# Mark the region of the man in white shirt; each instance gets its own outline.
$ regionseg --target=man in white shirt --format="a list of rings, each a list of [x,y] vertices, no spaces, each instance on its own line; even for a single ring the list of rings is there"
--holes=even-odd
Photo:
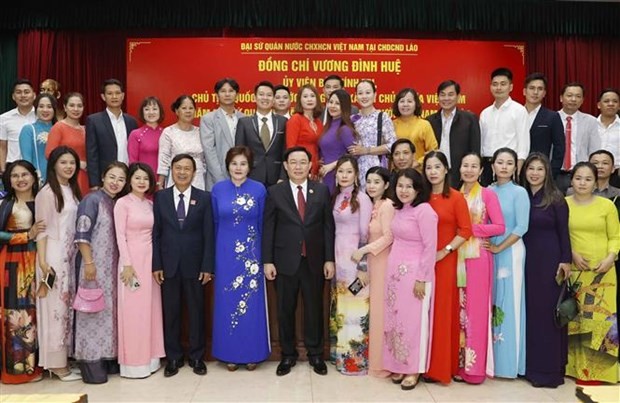
[[[274,105],[273,109],[276,114],[283,116],[288,120],[291,116],[290,112],[291,104],[291,97],[289,88],[283,85],[278,85],[274,87]]]
[[[620,93],[617,89],[611,88],[607,88],[601,91],[597,105],[601,115],[597,117],[599,134],[601,138],[602,148],[613,154],[615,163],[614,170],[610,178],[610,184],[615,187],[620,187],[620,118],[618,115],[620,108]]]
[[[481,178],[481,182],[485,187],[492,182],[493,174],[491,161],[494,153],[500,148],[507,147],[516,151],[518,158],[517,164],[519,172],[528,154],[530,147],[530,137],[527,125],[527,111],[523,106],[511,99],[510,94],[513,90],[512,73],[509,69],[501,67],[491,72],[491,92],[495,100],[493,104],[483,110],[480,116],[481,148],[484,169]]]
[[[19,136],[24,125],[34,123],[36,119],[35,113],[35,109],[33,105],[36,95],[32,83],[26,79],[18,79],[13,86],[12,99],[16,103],[17,107],[0,115],[0,176],[5,170],[7,163],[12,162],[21,158],[19,143]]]
[[[565,193],[570,185],[570,172],[576,163],[583,161],[588,161],[589,155],[595,151],[601,148],[601,144],[600,137],[598,133],[598,124],[596,119],[591,115],[581,112],[579,109],[583,103],[584,95],[584,89],[582,84],[577,82],[571,82],[564,85],[561,92],[560,101],[562,105],[562,109],[558,112],[563,123],[566,146],[562,168],[556,179],[556,183],[559,189]]]

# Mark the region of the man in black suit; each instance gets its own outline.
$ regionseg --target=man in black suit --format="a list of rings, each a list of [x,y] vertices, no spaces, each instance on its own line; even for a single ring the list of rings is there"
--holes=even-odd
[[[552,111],[542,106],[542,102],[546,94],[547,79],[542,73],[536,72],[527,76],[525,80],[523,93],[525,97],[526,101],[524,105],[528,113],[528,125],[530,132],[530,153],[535,152],[540,152],[547,156],[550,160],[552,175],[554,179],[561,171],[565,150],[565,140],[563,124],[559,115],[556,111]]]
[[[324,375],[328,372],[323,357],[323,296],[324,280],[333,278],[334,272],[334,249],[335,227],[329,191],[325,185],[308,180],[311,164],[311,155],[304,147],[293,147],[286,151],[284,165],[290,179],[269,188],[264,213],[264,223],[262,245],[262,254],[266,279],[276,281],[278,321],[282,359],[276,370],[278,376],[286,375],[296,363],[298,353],[295,347],[295,314],[299,290],[301,289],[304,306],[304,341],[310,364],[317,374]]]
[[[101,92],[101,98],[106,104],[106,110],[89,115],[86,120],[86,136],[87,170],[90,187],[95,189],[101,185],[101,174],[110,163],[117,160],[128,164],[127,142],[130,132],[138,127],[137,121],[131,116],[121,111],[122,104],[125,95],[122,84],[118,79],[109,79],[104,81]]]
[[[188,313],[189,331],[189,364],[197,375],[204,375],[207,371],[203,358],[205,353],[204,308],[204,286],[212,279],[214,264],[214,246],[212,212],[210,194],[191,186],[192,180],[196,170],[195,160],[188,154],[179,154],[174,157],[171,164],[171,169],[174,186],[156,193],[153,206],[154,214],[153,239],[153,274],[155,279],[162,287],[162,300],[164,319],[164,344],[167,360],[164,376],[169,377],[177,374],[180,367],[184,364],[183,351],[180,340],[182,298],[185,298]]]
[[[457,108],[458,98],[461,90],[459,84],[452,80],[447,80],[439,84],[437,92],[441,109],[427,118],[433,128],[440,150],[447,156],[450,167],[450,186],[458,188],[460,180],[460,165],[462,157],[471,152],[480,153],[481,142],[480,129],[477,117],[472,113]]]
[[[246,145],[253,151],[254,163],[250,173],[250,178],[259,181],[267,187],[272,185],[285,178],[285,173],[282,167],[283,155],[286,149],[286,118],[272,112],[274,100],[274,85],[268,81],[262,81],[255,86],[256,108],[256,113],[239,119],[235,137],[235,145]]]

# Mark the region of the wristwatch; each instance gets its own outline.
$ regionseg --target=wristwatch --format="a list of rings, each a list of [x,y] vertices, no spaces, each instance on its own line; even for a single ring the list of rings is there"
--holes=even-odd
[[[444,249],[449,253],[453,252],[454,250],[454,248],[450,245],[452,244],[447,244],[449,245],[446,245]]]

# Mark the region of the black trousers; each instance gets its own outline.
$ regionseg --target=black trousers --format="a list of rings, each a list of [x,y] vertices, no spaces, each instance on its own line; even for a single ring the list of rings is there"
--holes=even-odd
[[[198,277],[189,279],[183,277],[178,273],[172,278],[165,278],[162,284],[162,295],[164,326],[164,344],[167,360],[181,360],[185,356],[181,344],[181,320],[182,298],[184,298],[187,306],[189,327],[189,346],[188,357],[193,360],[202,360],[205,353],[205,340],[204,289]]]
[[[483,171],[480,177],[480,181],[481,185],[486,187],[492,184],[493,182],[493,172],[491,160],[491,157],[483,157],[482,160],[482,165]]]
[[[306,348],[308,357],[323,357],[323,297],[324,277],[323,270],[314,270],[309,267],[306,257],[302,257],[299,269],[294,275],[277,274],[276,280],[277,304],[277,309],[279,325],[279,335],[282,357],[297,358],[295,330],[295,315],[299,290],[301,289],[304,307],[304,344]]]
[[[568,188],[571,186],[570,173],[571,172],[567,171],[561,170],[556,177],[555,180],[556,185],[561,192],[566,195]]]

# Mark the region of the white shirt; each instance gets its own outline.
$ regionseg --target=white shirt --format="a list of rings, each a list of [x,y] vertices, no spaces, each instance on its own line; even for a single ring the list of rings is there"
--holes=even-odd
[[[601,120],[600,114],[597,119],[599,125],[598,126],[599,135],[601,136],[602,148],[610,152],[614,155],[614,160],[615,168],[620,168],[620,117],[616,115],[615,121],[607,127],[604,126]]]
[[[297,186],[300,186],[289,180],[289,182],[293,195],[294,200],[295,202],[295,206],[298,206],[298,190]],[[306,180],[301,184],[304,197],[304,199],[307,204],[307,189],[308,181]]]
[[[528,130],[531,130],[531,128],[536,117],[541,108],[541,104],[540,104],[530,112],[528,112],[527,122],[527,126]]]
[[[189,210],[191,198],[191,191],[192,187],[190,186],[182,193],[185,197],[183,198],[185,206],[185,215],[187,216]],[[175,210],[178,209],[178,205],[180,201],[180,197],[179,196],[181,193],[175,185],[173,188],[173,194],[174,200]]]
[[[267,120],[266,123],[269,129],[270,133],[270,140],[273,136],[274,129],[273,124],[272,112],[270,112],[266,115],[262,115],[261,113],[257,112],[256,113],[256,114],[258,118],[258,132],[260,136],[260,134],[263,123],[262,118],[266,116]]]
[[[518,154],[518,159],[525,160],[529,154],[530,144],[530,135],[527,126],[527,110],[520,104],[514,101],[510,97],[498,108],[493,104],[483,110],[480,116],[481,142],[481,151],[483,157],[491,157],[496,150],[503,147],[507,147],[513,149]]]
[[[448,114],[447,118],[443,110],[440,113],[442,121],[442,128],[440,146],[439,148],[441,152],[443,152],[447,158],[449,166],[451,164],[450,147],[450,132],[452,123],[456,112],[456,107]]]
[[[106,111],[110,119],[114,132],[116,140],[117,146],[117,160],[128,164],[128,135],[122,111],[121,112],[118,118],[106,107]]]
[[[4,140],[7,141],[7,152],[6,163],[21,159],[21,154],[19,144],[19,137],[23,126],[27,124],[33,124],[36,120],[34,105],[29,113],[22,115],[17,108],[8,111],[1,115],[0,116],[0,140]]]
[[[228,127],[233,141],[232,140],[233,145],[235,143],[235,139],[236,129],[238,122],[237,111],[233,110],[232,114],[228,114],[224,109],[220,108],[225,117],[226,122]],[[260,126],[259,129],[260,131]]]

